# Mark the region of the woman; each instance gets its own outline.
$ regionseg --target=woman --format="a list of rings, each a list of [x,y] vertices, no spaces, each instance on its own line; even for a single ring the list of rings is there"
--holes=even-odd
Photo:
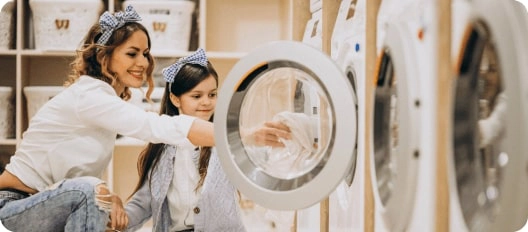
[[[110,192],[100,176],[111,160],[117,134],[133,137],[151,142],[178,145],[189,142],[201,146],[214,146],[212,123],[194,117],[182,115],[172,117],[144,111],[125,101],[131,97],[128,88],[140,88],[146,81],[149,85],[149,94],[153,86],[153,76],[154,62],[150,53],[151,43],[147,30],[137,21],[141,19],[130,5],[124,12],[118,12],[113,15],[107,12],[102,15],[99,22],[88,31],[72,65],[72,73],[66,84],[67,88],[44,105],[31,120],[20,144],[0,177],[0,219],[5,227],[14,231],[104,231],[110,217],[110,229],[117,231],[124,229],[128,222],[121,200]]]

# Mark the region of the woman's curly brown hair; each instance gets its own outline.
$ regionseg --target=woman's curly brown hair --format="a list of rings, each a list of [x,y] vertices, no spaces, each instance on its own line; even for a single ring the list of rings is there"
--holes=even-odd
[[[76,59],[70,64],[71,68],[71,72],[64,84],[65,86],[69,86],[79,79],[80,75],[86,75],[106,82],[112,86],[114,86],[116,82],[116,74],[109,70],[109,62],[112,54],[115,48],[127,41],[135,31],[144,31],[147,36],[149,50],[151,47],[151,40],[147,30],[143,25],[137,22],[127,22],[121,27],[117,29],[113,32],[106,45],[99,45],[96,42],[102,34],[101,28],[98,23],[93,25],[83,40],[82,46],[76,52]],[[153,74],[154,66],[154,60],[150,53],[148,53],[147,57],[149,61],[149,65],[146,71],[148,87],[147,94],[148,99],[154,88]],[[126,100],[130,99],[131,93],[127,86],[124,92],[119,96],[123,99]]]

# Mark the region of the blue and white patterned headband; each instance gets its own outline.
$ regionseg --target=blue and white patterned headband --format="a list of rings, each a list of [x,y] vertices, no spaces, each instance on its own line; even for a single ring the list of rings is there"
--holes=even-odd
[[[141,21],[141,17],[139,15],[131,5],[128,5],[124,11],[117,12],[113,15],[107,11],[103,13],[100,17],[99,22],[102,32],[102,36],[98,39],[97,44],[101,45],[105,45],[108,41],[112,34],[115,30],[121,27],[128,22],[134,22]]]
[[[175,77],[181,68],[186,64],[197,64],[205,68],[207,68],[208,60],[205,52],[202,48],[198,48],[196,52],[186,57],[184,57],[180,58],[177,62],[163,69],[162,72],[165,81],[170,83],[174,82]]]

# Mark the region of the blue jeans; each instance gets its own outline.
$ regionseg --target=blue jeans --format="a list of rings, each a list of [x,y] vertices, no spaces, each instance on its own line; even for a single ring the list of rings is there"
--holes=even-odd
[[[7,191],[0,191],[0,219],[5,227],[10,230],[18,232],[23,231],[33,232],[34,231],[63,231],[90,232],[105,231],[106,225],[109,220],[109,212],[98,205],[96,199],[96,186],[103,182],[95,177],[80,177],[78,178],[64,180],[58,183],[49,189],[30,196],[25,196],[19,193]]]

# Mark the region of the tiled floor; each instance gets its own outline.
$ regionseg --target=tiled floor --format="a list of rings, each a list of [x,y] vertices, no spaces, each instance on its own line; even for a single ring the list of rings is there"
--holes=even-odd
[[[292,231],[292,228],[294,220],[294,211],[282,211],[270,210],[257,205],[252,202],[248,200],[243,200],[241,208],[242,208],[242,216],[248,232],[287,232]]]

